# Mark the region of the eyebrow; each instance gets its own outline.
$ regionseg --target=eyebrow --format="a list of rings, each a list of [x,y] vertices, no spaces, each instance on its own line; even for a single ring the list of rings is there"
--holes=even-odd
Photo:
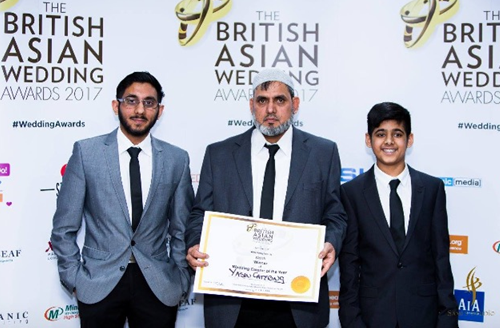
[[[281,95],[277,95],[273,97],[271,98],[273,99],[287,99],[285,95],[283,94],[279,94]],[[262,95],[260,95],[256,97],[257,100],[268,99],[270,99],[270,97]]]
[[[137,95],[133,94],[130,94],[123,97],[125,98],[130,97],[136,98],[140,99],[139,98]],[[142,100],[147,100],[145,99],[149,100],[151,99],[156,100],[156,98],[152,96],[148,96],[146,97]]]
[[[374,133],[381,132],[400,132],[405,133],[403,129],[398,128],[391,130],[381,128],[377,128],[379,129],[374,130]]]

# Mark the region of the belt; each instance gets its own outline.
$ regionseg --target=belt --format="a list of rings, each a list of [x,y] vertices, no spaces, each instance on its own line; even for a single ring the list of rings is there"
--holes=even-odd
[[[129,263],[137,263],[135,257],[133,253],[132,253],[129,260]]]

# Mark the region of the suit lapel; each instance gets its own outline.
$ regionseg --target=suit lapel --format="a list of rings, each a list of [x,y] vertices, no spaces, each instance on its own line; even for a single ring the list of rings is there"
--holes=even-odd
[[[151,182],[143,212],[141,219],[141,221],[151,204],[154,195],[158,187],[162,177],[162,173],[165,165],[169,165],[163,155],[162,148],[158,144],[158,140],[151,135],[152,145],[152,177]]]
[[[117,129],[109,134],[104,143],[104,158],[105,156],[108,172],[111,179],[113,189],[114,189],[118,199],[118,202],[123,212],[124,217],[128,220],[127,223],[131,222],[127,205],[124,191],[121,179],[120,170],[120,165],[118,156]]]
[[[407,231],[407,235],[405,241],[404,249],[408,243],[415,229],[419,216],[422,206],[424,195],[425,188],[423,184],[417,171],[408,166],[409,170],[411,179],[412,189],[410,218],[409,221],[409,226]]]
[[[379,227],[382,233],[394,252],[398,255],[398,252],[392,236],[390,232],[390,229],[381,204],[375,179],[374,170],[373,165],[370,170],[366,172],[366,176],[365,185],[363,191],[364,196],[370,210],[374,219]]]
[[[285,209],[296,189],[301,178],[307,163],[310,151],[307,141],[308,137],[301,131],[293,128],[292,150],[290,168],[288,183],[285,201]]]
[[[236,169],[241,182],[242,188],[249,204],[250,204],[250,208],[253,208],[253,188],[251,160],[251,137],[253,128],[242,134],[240,138],[236,140],[235,145],[233,152],[233,158],[235,162]]]

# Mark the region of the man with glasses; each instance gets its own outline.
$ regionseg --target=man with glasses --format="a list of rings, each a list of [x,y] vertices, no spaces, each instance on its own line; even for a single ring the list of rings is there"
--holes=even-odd
[[[161,103],[164,94],[161,86],[155,77],[146,72],[134,72],[123,79],[117,87],[116,100],[112,101],[113,110],[119,118],[119,128],[109,134],[76,142],[64,176],[53,221],[51,241],[58,258],[58,265],[61,282],[66,289],[77,296],[82,327],[122,328],[127,318],[130,327],[175,327],[177,305],[183,294],[187,293],[190,279],[185,258],[184,231],[194,197],[192,188],[188,154],[183,150],[151,136],[150,131],[163,112],[164,107]],[[77,234],[85,220],[85,240],[82,250],[77,244]]]

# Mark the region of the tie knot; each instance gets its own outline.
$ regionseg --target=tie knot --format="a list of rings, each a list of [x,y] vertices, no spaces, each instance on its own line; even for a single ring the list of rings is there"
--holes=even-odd
[[[391,180],[389,184],[391,189],[392,190],[396,190],[399,184],[400,184],[400,180],[398,179],[393,179],[395,180]]]
[[[141,148],[135,147],[129,147],[131,148],[127,149],[127,152],[130,154],[131,158],[138,158],[138,156],[141,150]]]
[[[265,147],[268,148],[270,157],[274,157],[277,152],[279,149],[280,148],[279,145],[273,144],[274,145],[270,145],[266,144]]]

